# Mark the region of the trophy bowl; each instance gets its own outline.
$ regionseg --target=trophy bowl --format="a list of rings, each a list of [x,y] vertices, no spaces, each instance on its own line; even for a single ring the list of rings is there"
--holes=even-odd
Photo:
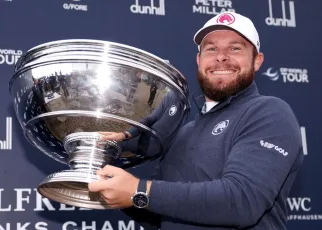
[[[189,112],[188,87],[185,78],[179,71],[166,61],[148,52],[126,45],[112,42],[96,40],[73,39],[49,42],[35,47],[24,53],[15,66],[14,73],[9,82],[9,90],[12,97],[16,115],[26,138],[30,143],[52,159],[68,166],[66,170],[51,174],[38,185],[38,192],[45,197],[58,202],[70,205],[92,209],[104,209],[109,208],[99,194],[89,192],[87,187],[89,182],[97,180],[96,171],[108,164],[125,169],[129,169],[153,160],[162,153],[163,141],[159,131],[140,122],[144,118],[149,116],[162,102],[169,94],[183,105],[181,115],[177,119],[184,121]],[[153,144],[159,149],[159,154],[153,156],[125,149],[121,143],[114,140],[108,140],[102,141],[100,132],[122,132],[130,129],[134,127],[143,134],[154,140]],[[151,93],[152,85],[157,86],[157,90]],[[178,125],[177,124],[167,124],[171,127]]]

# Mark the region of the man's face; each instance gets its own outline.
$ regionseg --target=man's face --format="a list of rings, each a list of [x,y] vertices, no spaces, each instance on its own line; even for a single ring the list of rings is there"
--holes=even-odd
[[[207,100],[220,101],[227,97],[235,94],[248,87],[254,80],[255,73],[259,68],[263,61],[263,54],[259,53],[254,58],[254,47],[250,42],[236,32],[229,30],[218,30],[207,35],[200,46],[200,52],[197,56],[198,72],[198,80],[201,88],[206,97]]]

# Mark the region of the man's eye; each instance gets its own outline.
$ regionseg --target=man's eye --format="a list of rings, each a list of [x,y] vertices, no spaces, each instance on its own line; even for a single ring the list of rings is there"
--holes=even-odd
[[[238,47],[237,47],[232,47],[231,50],[234,51],[238,51],[242,49]]]

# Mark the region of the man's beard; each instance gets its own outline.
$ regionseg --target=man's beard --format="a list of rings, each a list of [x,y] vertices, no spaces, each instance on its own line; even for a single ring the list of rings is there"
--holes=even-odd
[[[198,80],[200,87],[203,92],[205,96],[211,100],[216,101],[218,102],[223,100],[230,96],[236,95],[239,92],[245,89],[252,84],[255,74],[254,66],[252,65],[251,69],[245,72],[238,74],[237,78],[230,82],[226,84],[227,85],[223,87],[221,86],[217,87],[217,85],[213,85],[207,76],[203,75],[198,69]]]

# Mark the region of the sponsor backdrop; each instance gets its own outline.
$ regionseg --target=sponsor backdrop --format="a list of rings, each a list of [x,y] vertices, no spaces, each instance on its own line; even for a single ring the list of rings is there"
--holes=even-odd
[[[64,165],[51,159],[29,144],[25,139],[14,113],[12,100],[8,92],[8,83],[14,69],[14,65],[21,54],[34,46],[50,41],[64,39],[98,39],[122,43],[143,49],[169,61],[185,75],[190,85],[191,94],[198,95],[200,91],[196,79],[196,68],[195,57],[197,49],[192,40],[194,33],[211,17],[223,11],[234,11],[249,16],[257,26],[261,41],[261,49],[265,55],[264,65],[256,75],[256,81],[259,89],[262,94],[279,96],[290,104],[298,118],[301,128],[305,158],[304,162],[287,202],[289,210],[289,218],[288,229],[296,230],[311,229],[322,229],[322,186],[321,181],[322,169],[320,165],[322,161],[321,146],[322,111],[321,106],[322,93],[321,89],[322,79],[319,72],[321,48],[318,44],[322,39],[320,20],[321,1],[275,0],[168,0],[106,0],[102,1],[80,0],[0,0],[0,72],[1,76],[0,93],[2,107],[0,114],[0,230],[41,230],[52,229],[73,230],[77,229],[90,230],[128,230],[141,229],[138,225],[118,210],[106,210],[102,211],[81,209],[53,202],[39,195],[36,191],[37,185],[48,175],[54,172],[66,169]],[[130,170],[135,174],[144,177],[148,177],[155,163],[151,163]],[[191,120],[197,111],[192,102]]]

